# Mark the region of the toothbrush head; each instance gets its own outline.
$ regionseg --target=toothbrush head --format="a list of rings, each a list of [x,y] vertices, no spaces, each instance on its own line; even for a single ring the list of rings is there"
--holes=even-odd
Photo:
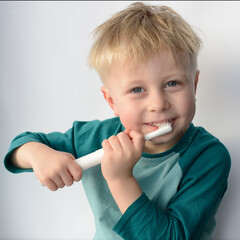
[[[144,136],[145,141],[147,141],[159,136],[166,134],[172,131],[172,127],[170,122],[164,122],[166,123],[162,123],[157,130],[149,133],[145,135]]]

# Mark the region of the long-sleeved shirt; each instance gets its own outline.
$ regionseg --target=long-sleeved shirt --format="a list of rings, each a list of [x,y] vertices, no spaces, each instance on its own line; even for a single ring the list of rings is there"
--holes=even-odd
[[[175,146],[165,152],[157,154],[151,154],[143,153],[141,158],[134,167],[133,174],[144,192],[122,215],[111,194],[106,181],[103,177],[100,165],[88,169],[83,172],[82,183],[94,215],[96,230],[94,239],[145,239],[165,239],[169,240],[180,239],[211,239],[215,223],[215,214],[227,188],[227,183],[231,162],[229,153],[221,142],[201,127],[195,127],[192,123],[184,135]],[[49,134],[28,132],[21,134],[14,139],[5,158],[5,167],[10,171],[16,173],[27,171],[32,171],[32,169],[19,169],[11,164],[11,153],[18,147],[25,143],[32,141],[43,143],[57,150],[69,152],[77,158],[99,149],[103,140],[124,130],[119,118],[113,118],[102,121],[97,120],[86,122],[76,121],[66,133],[54,132]]]

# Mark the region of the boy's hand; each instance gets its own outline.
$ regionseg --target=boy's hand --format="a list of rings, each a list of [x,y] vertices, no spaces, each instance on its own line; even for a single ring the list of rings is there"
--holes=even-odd
[[[30,142],[25,144],[18,149],[14,155],[15,160],[15,164],[21,167],[26,166],[24,167],[32,168],[35,174],[40,182],[51,190],[54,191],[65,186],[71,186],[74,181],[80,181],[82,175],[82,171],[79,165],[74,161],[75,159],[72,154],[64,152],[57,151],[43,144],[34,142]],[[23,160],[21,163],[21,159]],[[22,163],[24,164],[17,164]]]
[[[140,158],[142,154],[144,145],[144,137],[140,132],[134,131],[127,131],[119,133],[117,136],[111,136],[108,140],[104,140],[102,143],[104,154],[101,165],[103,175],[107,182],[111,181],[112,182],[116,180],[124,181],[132,176],[132,171],[134,166]]]
[[[104,150],[104,154],[101,165],[103,175],[107,182],[112,195],[121,212],[124,213],[126,210],[135,200],[141,196],[142,191],[138,183],[132,174],[133,168],[142,155],[144,144],[144,136],[138,132],[134,131],[125,131],[124,133],[120,133],[116,136],[111,136],[108,140],[104,140],[102,144]]]

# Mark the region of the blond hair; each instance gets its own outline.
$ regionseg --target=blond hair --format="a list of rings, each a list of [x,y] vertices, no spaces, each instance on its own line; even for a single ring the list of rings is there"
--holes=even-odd
[[[107,72],[115,63],[123,63],[127,60],[131,60],[131,64],[136,64],[147,60],[157,53],[160,53],[166,50],[173,56],[176,54],[183,54],[190,57],[191,64],[195,69],[197,66],[197,56],[201,46],[201,41],[190,25],[178,14],[172,9],[166,6],[153,6],[144,4],[140,2],[137,2],[132,4],[127,8],[113,15],[109,20],[97,27],[94,31],[94,35],[96,39],[91,49],[89,56],[89,66],[95,68],[100,75]]]

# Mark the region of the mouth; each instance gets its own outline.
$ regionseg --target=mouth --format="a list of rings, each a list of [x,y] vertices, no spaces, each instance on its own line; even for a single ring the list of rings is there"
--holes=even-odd
[[[170,123],[172,126],[173,120],[174,119],[168,119],[170,120],[166,120],[153,122],[148,123],[148,125],[159,127],[167,123]]]

